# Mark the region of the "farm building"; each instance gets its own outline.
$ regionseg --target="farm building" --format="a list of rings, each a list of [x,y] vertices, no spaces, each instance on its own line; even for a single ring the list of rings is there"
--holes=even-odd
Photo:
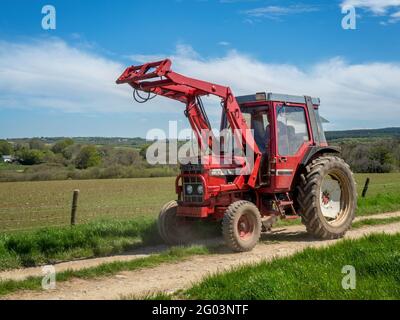
[[[10,155],[3,155],[1,158],[2,162],[7,163],[11,163],[15,161],[16,160],[14,156]]]

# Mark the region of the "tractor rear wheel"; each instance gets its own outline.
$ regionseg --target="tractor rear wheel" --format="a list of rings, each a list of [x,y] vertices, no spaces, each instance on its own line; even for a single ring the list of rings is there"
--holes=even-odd
[[[186,218],[177,216],[177,209],[178,205],[176,201],[170,201],[161,209],[158,220],[158,230],[161,237],[167,245],[185,245],[192,240],[193,226],[193,221],[190,221]]]
[[[224,215],[222,223],[222,232],[227,246],[237,252],[243,252],[252,250],[255,246],[260,238],[262,226],[261,217],[259,210],[253,203],[246,201],[236,201],[229,206]]]
[[[357,203],[357,197],[356,186],[353,175],[349,167],[344,160],[335,156],[327,155],[318,157],[308,164],[305,171],[300,177],[301,182],[297,189],[297,201],[300,208],[300,213],[302,217],[302,221],[305,225],[309,233],[318,238],[325,239],[334,239],[342,237],[351,226],[353,220],[354,220]]]

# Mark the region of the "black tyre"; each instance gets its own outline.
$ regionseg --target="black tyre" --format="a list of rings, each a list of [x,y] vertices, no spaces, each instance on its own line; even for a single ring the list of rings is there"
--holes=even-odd
[[[297,189],[297,201],[299,206],[303,224],[307,227],[307,232],[320,239],[334,239],[342,237],[351,226],[355,216],[355,212],[357,205],[357,195],[356,186],[353,175],[349,167],[342,158],[334,156],[329,155],[318,157],[308,164],[305,171],[301,176],[301,182]]]
[[[255,246],[260,238],[262,226],[261,217],[259,210],[253,203],[246,201],[238,201],[231,204],[226,211],[222,223],[222,232],[227,246],[237,252],[243,252],[252,250]]]
[[[193,221],[190,221],[186,218],[177,216],[177,209],[178,205],[176,201],[170,201],[161,209],[158,220],[158,230],[161,237],[167,245],[184,245],[192,240],[193,226]]]

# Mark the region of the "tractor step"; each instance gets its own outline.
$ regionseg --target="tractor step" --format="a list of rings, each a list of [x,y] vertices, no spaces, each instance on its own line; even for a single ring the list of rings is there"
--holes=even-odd
[[[278,204],[283,207],[290,206],[292,206],[293,205],[293,201],[282,201],[278,200]]]
[[[274,198],[274,200],[275,204],[278,209],[280,216],[285,219],[286,217],[286,210],[288,207],[291,211],[291,216],[298,216],[294,207],[294,203],[291,199],[289,193],[285,193],[284,196],[287,198],[285,199],[278,199],[277,195],[275,193]]]

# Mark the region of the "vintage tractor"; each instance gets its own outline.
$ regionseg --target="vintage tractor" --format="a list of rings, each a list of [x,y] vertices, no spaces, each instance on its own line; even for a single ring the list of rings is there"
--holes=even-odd
[[[176,180],[176,192],[179,200],[167,203],[160,212],[158,224],[160,234],[166,243],[173,245],[185,244],[190,238],[194,221],[201,219],[212,219],[222,222],[222,231],[226,244],[235,251],[249,251],[257,244],[262,231],[269,231],[278,218],[287,219],[300,218],[309,233],[320,239],[333,239],[342,237],[351,226],[355,213],[357,196],[354,178],[349,166],[340,157],[340,150],[327,144],[319,111],[320,100],[316,98],[262,92],[235,98],[230,88],[184,76],[171,70],[171,61],[167,60],[127,68],[117,81],[118,85],[126,83],[133,87],[136,100],[143,102],[157,95],[180,101],[186,105],[185,113],[200,145],[205,151],[194,161],[181,165],[181,173]],[[200,97],[210,95],[220,97],[222,109],[221,130],[228,129],[236,142],[232,152],[212,152],[211,142],[215,138]],[[253,160],[249,167],[247,159]]]

